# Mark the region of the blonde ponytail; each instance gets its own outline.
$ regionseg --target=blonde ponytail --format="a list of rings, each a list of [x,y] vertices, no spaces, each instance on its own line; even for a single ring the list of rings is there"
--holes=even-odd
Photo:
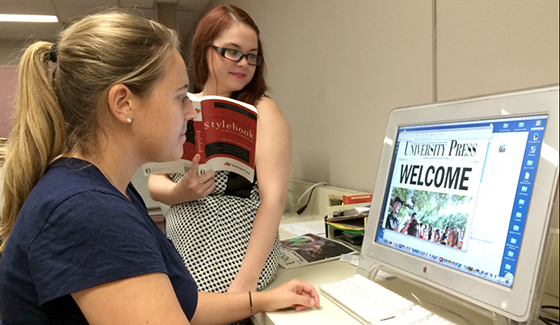
[[[3,240],[0,249],[2,251],[20,210],[25,200],[52,160],[62,153],[65,136],[64,119],[53,88],[50,73],[49,52],[52,44],[47,42],[38,42],[31,45],[24,53],[20,63],[19,70],[13,126],[8,142],[8,151],[3,169],[5,173],[3,196],[3,202],[0,225],[0,236]]]
[[[88,16],[72,23],[60,34],[57,47],[52,48],[56,58],[50,61],[52,42],[35,42],[25,51],[20,64],[13,129],[8,140],[8,150],[4,167],[4,201],[0,217],[1,253],[13,227],[16,219],[24,202],[51,162],[61,155],[76,152],[84,154],[95,154],[99,152],[108,113],[107,92],[113,85],[124,84],[136,95],[142,97],[150,92],[155,82],[164,72],[167,63],[174,51],[179,49],[179,40],[176,32],[156,22],[119,10],[113,10]]]

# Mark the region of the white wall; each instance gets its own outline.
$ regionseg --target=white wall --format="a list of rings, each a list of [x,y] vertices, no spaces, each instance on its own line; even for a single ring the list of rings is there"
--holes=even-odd
[[[271,88],[270,95],[280,106],[291,127],[293,135],[292,178],[315,182],[326,181],[331,185],[372,192],[385,126],[390,110],[397,107],[468,97],[559,83],[559,3],[555,0],[472,0],[468,1],[456,0],[413,1],[409,0],[281,0],[238,0],[230,2],[246,10],[254,19],[261,30],[268,67],[268,81]],[[558,228],[558,208],[552,223]],[[210,8],[226,1],[212,1]]]
[[[271,96],[281,107],[292,129],[293,145],[292,178],[314,181],[325,181],[332,185],[369,191],[373,188],[385,124],[390,110],[394,107],[432,101],[433,86],[432,69],[432,8],[430,2],[420,1],[305,1],[289,0],[285,1],[238,1],[238,5],[250,13],[260,27],[269,69],[268,79],[271,87]]]
[[[438,100],[443,100],[545,85],[559,82],[559,2],[555,0],[538,0],[534,1],[514,0],[474,0],[466,1],[456,0],[450,1],[437,1],[437,86]]]

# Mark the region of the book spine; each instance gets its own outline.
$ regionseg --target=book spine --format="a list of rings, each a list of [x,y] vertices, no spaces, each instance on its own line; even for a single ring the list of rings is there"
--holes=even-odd
[[[357,194],[353,195],[343,195],[343,203],[344,205],[362,203],[371,202],[372,198],[372,194]]]
[[[206,138],[203,119],[202,104],[201,102],[196,102],[195,109],[197,110],[198,114],[193,121],[194,129],[195,151],[190,159],[197,153],[200,155],[199,168],[198,173],[202,174],[206,172],[207,155],[205,151],[206,143]]]

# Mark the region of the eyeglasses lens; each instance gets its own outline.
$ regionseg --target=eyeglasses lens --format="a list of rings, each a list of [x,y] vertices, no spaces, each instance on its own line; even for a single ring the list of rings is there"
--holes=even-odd
[[[261,64],[262,62],[262,57],[258,55],[254,54],[245,54],[237,50],[228,49],[226,48],[214,47],[218,53],[224,57],[224,58],[237,62],[241,61],[245,57],[249,65],[257,66]]]

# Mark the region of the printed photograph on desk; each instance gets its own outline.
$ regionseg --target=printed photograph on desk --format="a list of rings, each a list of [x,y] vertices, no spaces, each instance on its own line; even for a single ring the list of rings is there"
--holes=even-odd
[[[309,233],[307,234],[287,239],[281,241],[280,254],[280,259],[279,264],[286,269],[294,268],[335,259],[339,259],[341,255],[350,253],[355,251],[354,249],[346,245],[336,241]]]

